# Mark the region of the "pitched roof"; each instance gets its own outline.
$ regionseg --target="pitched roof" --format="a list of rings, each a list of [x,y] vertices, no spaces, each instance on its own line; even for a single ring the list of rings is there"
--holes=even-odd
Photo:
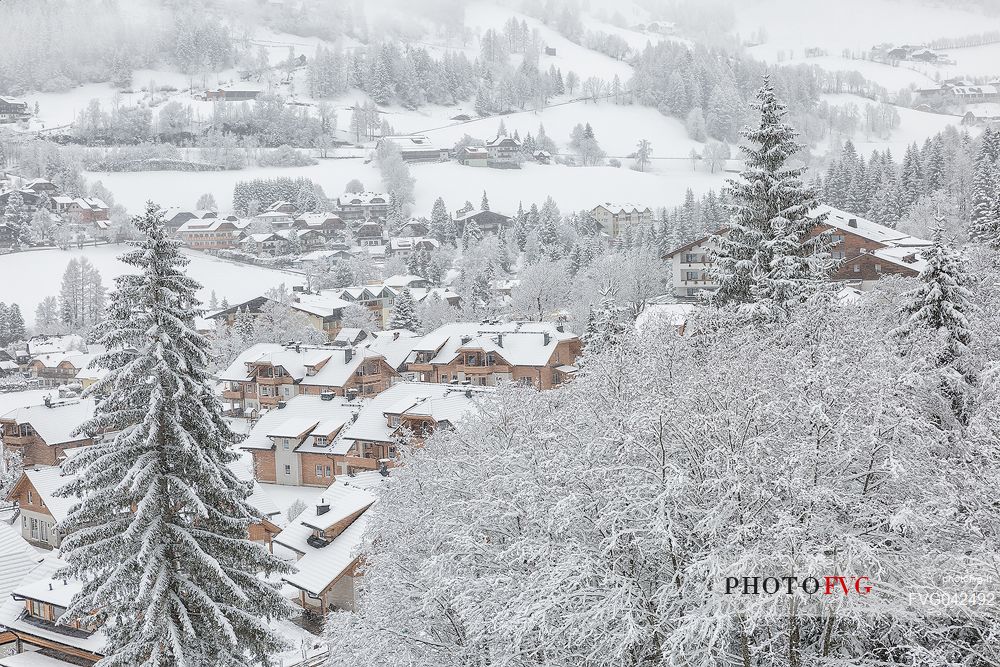
[[[364,400],[355,420],[342,430],[335,440],[331,454],[346,454],[354,445],[355,441],[392,442],[398,427],[388,425],[386,414],[428,416],[437,421],[447,421],[454,423],[475,408],[477,398],[492,391],[493,387],[454,386],[443,384],[408,382],[398,382],[373,398]]]
[[[89,635],[78,632],[67,632],[49,628],[44,625],[30,622],[22,618],[25,607],[23,602],[16,599],[13,596],[29,595],[63,600],[79,584],[53,579],[53,574],[67,563],[49,555],[25,576],[23,582],[12,590],[12,597],[0,600],[0,626],[5,627],[60,644],[69,645],[93,653],[102,653],[107,639],[101,630]],[[48,591],[50,582],[53,590]]]
[[[79,500],[74,497],[62,497],[56,495],[56,491],[74,480],[72,476],[64,474],[60,467],[51,466],[26,469],[23,474],[37,493],[44,506],[58,523],[65,520],[72,508]]]
[[[11,420],[18,424],[28,423],[48,446],[80,440],[87,436],[71,434],[76,428],[93,417],[95,406],[94,398],[85,398],[60,401],[52,401],[51,406],[41,405],[25,406],[17,408],[1,416],[0,419]]]
[[[38,564],[42,560],[42,556],[24,540],[20,533],[4,522],[0,522],[0,600],[6,600],[12,589],[23,583],[24,579]]]
[[[269,410],[263,413],[244,441],[239,445],[241,449],[258,450],[270,450],[274,445],[269,436],[285,437],[308,436],[315,432],[319,435],[328,435],[320,432],[328,427],[332,429],[336,426],[334,420],[345,424],[349,422],[360,408],[358,401],[350,402],[344,397],[335,397],[331,400],[323,400],[322,396],[301,394],[288,400],[285,408]]]
[[[564,330],[560,331],[553,322],[528,322],[516,321],[491,324],[470,322],[459,322],[446,324],[428,333],[414,346],[415,350],[436,352],[430,364],[446,364],[456,358],[462,348],[477,349],[495,353],[512,365],[519,366],[543,366],[547,364],[559,342],[579,338],[576,334]]]

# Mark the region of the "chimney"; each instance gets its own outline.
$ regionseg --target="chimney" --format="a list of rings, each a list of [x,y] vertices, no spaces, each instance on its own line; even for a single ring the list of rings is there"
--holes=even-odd
[[[472,398],[473,392],[471,388],[467,388],[465,392],[466,399],[467,398]]]
[[[386,460],[380,460],[379,463],[378,473],[384,477],[389,477],[389,471]]]
[[[472,338],[471,337],[471,336],[470,336],[465,335],[461,336],[461,344],[464,345],[470,342]]]
[[[855,218],[850,218],[848,221],[848,226],[853,228],[857,228],[858,226],[857,219]]]
[[[500,332],[497,335],[497,343],[498,347],[503,347],[503,334],[504,333]]]
[[[325,503],[324,499],[322,497],[316,507],[316,515],[320,516],[330,511],[330,505]]]
[[[545,347],[546,346],[550,343],[551,339],[551,335],[547,332],[543,332],[543,338]]]
[[[357,399],[358,393],[357,389],[346,389],[346,396],[348,401],[353,401]]]
[[[295,349],[296,353],[301,353],[301,344],[298,342],[296,342],[295,345]]]
[[[278,400],[277,403],[277,409],[283,409],[287,406],[287,402],[284,400]]]
[[[557,332],[563,333],[565,329],[564,328],[564,323],[560,322],[556,324],[556,328]]]
[[[321,392],[320,397],[322,401],[333,401],[335,394],[333,391],[327,391],[329,390]]]
[[[345,349],[345,363],[348,363],[352,361],[353,357],[353,349],[349,347]]]

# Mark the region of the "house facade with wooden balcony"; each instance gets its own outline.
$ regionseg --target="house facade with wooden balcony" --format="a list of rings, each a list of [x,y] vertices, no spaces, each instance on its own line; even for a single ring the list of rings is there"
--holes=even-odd
[[[363,345],[335,344],[316,346],[293,344],[286,345],[263,343],[250,348],[239,356],[218,378],[224,382],[222,396],[234,412],[253,418],[261,413],[302,394],[318,396],[327,392],[340,396],[352,395],[372,396],[388,388],[400,375],[383,355]]]
[[[322,395],[298,395],[283,403],[281,407],[263,413],[240,446],[252,455],[254,476],[257,481],[297,486],[330,486],[337,472],[337,464],[333,444],[340,431],[355,418],[362,406],[358,400],[352,401],[329,392]]]
[[[931,242],[826,205],[820,205],[808,213],[810,217],[820,220],[811,232],[810,237],[822,236],[820,244],[834,263],[828,278],[861,289],[869,289],[884,275],[917,276],[922,269],[921,250],[929,246]],[[725,228],[679,247],[663,257],[672,263],[673,294],[678,297],[692,298],[714,291],[720,287],[714,274],[714,254],[717,249],[714,238],[728,234]]]
[[[361,477],[334,481],[322,494],[316,504],[303,512],[274,539],[276,543],[294,552],[297,558],[295,574],[283,575],[283,580],[299,591],[297,602],[305,609],[320,615],[339,610],[353,611],[358,580],[361,575],[361,556],[358,552],[367,523],[366,513],[375,503],[378,497],[365,486],[379,483]]]
[[[493,388],[412,382],[400,382],[372,399],[363,402],[355,417],[338,433],[331,449],[336,475],[351,475],[368,471],[386,470],[395,466],[400,446],[420,446],[428,435],[438,429],[453,426],[476,409],[478,399]]]
[[[541,389],[547,389],[560,385],[575,373],[577,359],[583,353],[580,337],[566,330],[563,325],[549,322],[510,322],[488,323],[461,322],[443,325],[414,344],[414,351],[407,361],[407,370],[425,382],[492,386],[505,381],[511,381]]]

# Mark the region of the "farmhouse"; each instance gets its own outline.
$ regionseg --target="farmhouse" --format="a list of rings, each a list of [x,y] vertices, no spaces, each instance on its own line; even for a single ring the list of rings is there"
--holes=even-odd
[[[430,138],[424,135],[388,135],[380,138],[376,145],[376,151],[385,142],[391,142],[398,147],[404,161],[411,162],[443,161],[448,159],[449,149],[435,145]]]

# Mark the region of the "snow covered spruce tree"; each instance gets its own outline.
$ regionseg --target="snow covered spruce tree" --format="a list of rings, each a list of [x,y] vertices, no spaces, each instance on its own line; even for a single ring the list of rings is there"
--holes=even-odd
[[[998,189],[998,176],[997,169],[989,150],[989,146],[985,141],[973,171],[969,235],[972,239],[995,248],[1000,248],[1000,189]]]
[[[760,112],[760,123],[756,128],[744,127],[740,133],[749,143],[740,147],[744,154],[746,165],[738,180],[730,180],[731,196],[729,233],[713,236],[716,277],[720,284],[714,299],[719,303],[755,304],[754,309],[770,317],[783,318],[793,304],[801,301],[821,283],[827,264],[823,259],[823,243],[811,233],[823,221],[823,216],[811,217],[807,213],[818,205],[817,194],[802,181],[804,167],[790,168],[786,163],[802,147],[795,141],[796,131],[782,120],[787,113],[785,105],[777,99],[768,75],[751,106]]]
[[[409,288],[404,288],[394,302],[392,315],[388,324],[388,329],[403,329],[414,332],[420,331],[420,322],[416,312],[414,299]]]
[[[178,243],[168,238],[157,206],[151,202],[134,224],[145,237],[120,259],[140,272],[119,277],[106,320],[98,324],[99,341],[110,350],[96,361],[110,372],[90,389],[99,398],[94,418],[79,427],[81,432],[119,431],[115,436],[85,449],[64,465],[76,477],[59,492],[82,499],[62,526],[68,533],[61,546],[68,564],[59,575],[80,580],[84,584],[63,619],[85,619],[103,627],[108,643],[102,667],[243,666],[254,661],[268,664],[268,656],[282,648],[283,641],[268,627],[268,619],[286,616],[291,606],[263,576],[288,571],[288,566],[248,539],[248,528],[259,516],[246,501],[251,487],[237,478],[227,465],[238,457],[229,448],[241,438],[227,427],[205,371],[210,344],[193,329],[199,285],[182,271],[188,260],[180,253]]]
[[[960,423],[967,424],[977,374],[969,364],[968,347],[973,339],[968,318],[973,310],[972,296],[968,287],[970,280],[966,273],[962,258],[944,238],[943,221],[939,216],[933,235],[933,244],[922,253],[926,264],[919,276],[919,285],[904,296],[903,311],[906,317],[905,322],[892,332],[907,346],[912,345],[911,339],[918,330],[928,330],[934,334],[930,350],[922,350],[914,356],[922,367],[930,360],[930,371],[941,375],[939,382],[942,394]]]

